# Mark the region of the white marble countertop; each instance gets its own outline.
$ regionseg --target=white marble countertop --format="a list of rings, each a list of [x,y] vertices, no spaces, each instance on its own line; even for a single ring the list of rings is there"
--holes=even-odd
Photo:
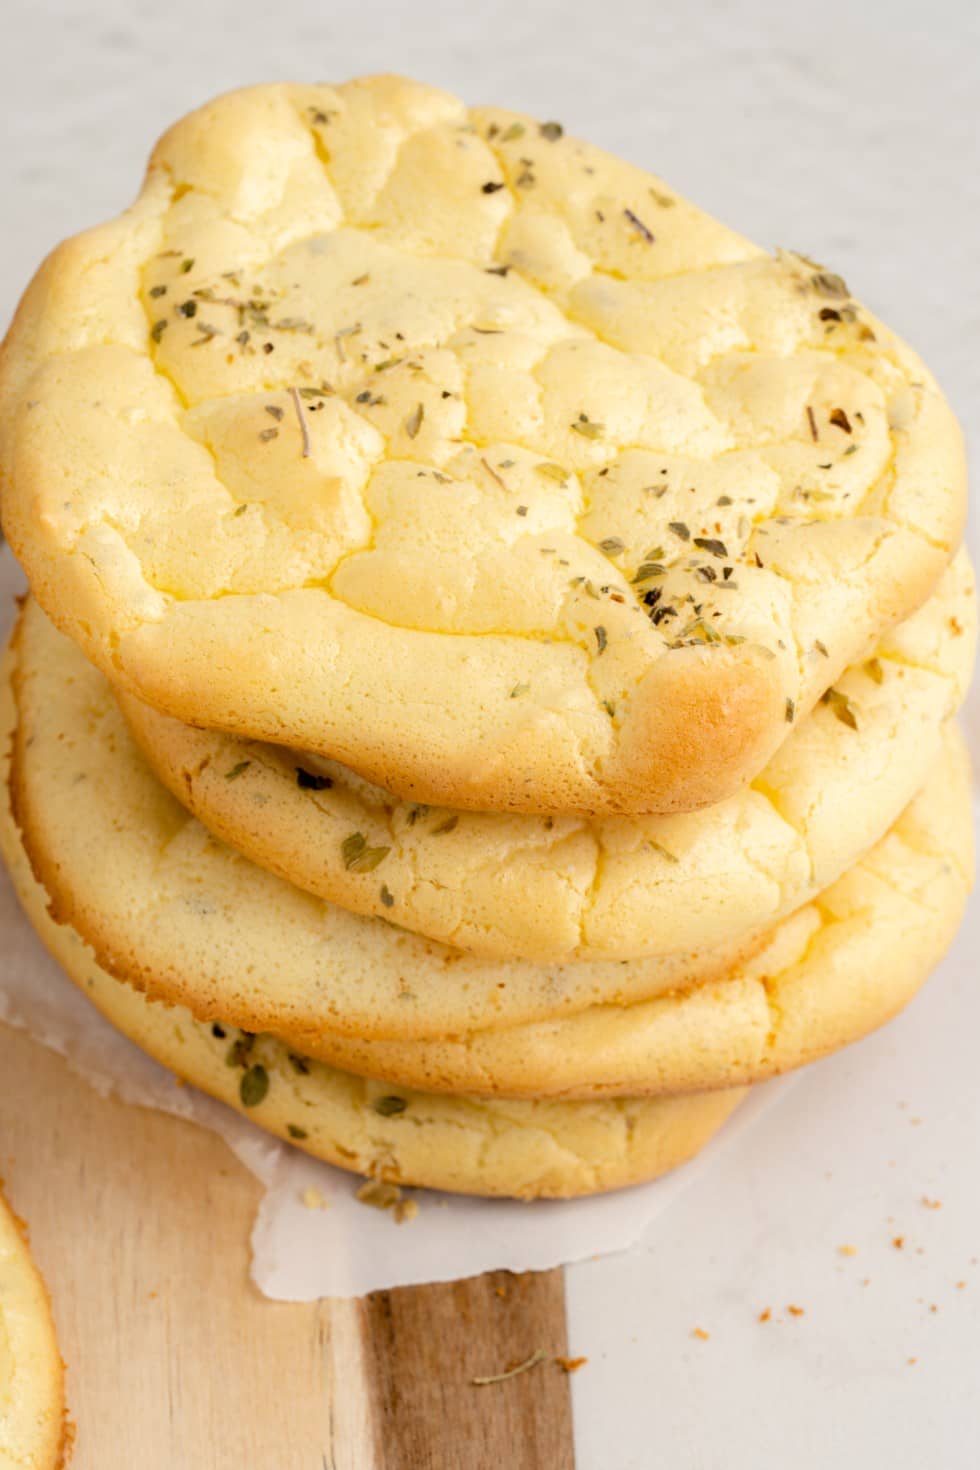
[[[714,213],[765,244],[796,247],[830,264],[924,355],[945,386],[977,451],[980,317],[976,262],[980,231],[980,10],[974,1],[828,0],[814,10],[776,0],[717,0],[647,7],[625,0],[450,5],[433,0],[375,0],[369,8],[300,0],[288,4],[123,0],[5,0],[0,48],[0,200],[0,321],[5,321],[41,254],[67,233],[115,212],[135,192],[147,148],[168,121],[213,93],[246,82],[400,70],[445,85],[475,101],[498,101],[546,116],[653,169]],[[976,914],[954,960],[894,1027],[810,1071],[754,1129],[732,1143],[631,1253],[568,1270],[572,1350],[591,1360],[574,1381],[579,1470],[745,1470],[764,1465],[968,1469],[980,1464],[980,1081],[974,1040],[980,1032],[980,917]],[[977,750],[980,700],[968,712]]]

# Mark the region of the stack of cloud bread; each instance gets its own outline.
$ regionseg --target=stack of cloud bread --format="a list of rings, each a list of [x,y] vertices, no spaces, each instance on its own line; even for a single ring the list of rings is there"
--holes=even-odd
[[[10,776],[3,845],[27,913],[74,980],[118,1027],[173,1070],[314,1154],[382,1181],[524,1197],[584,1194],[650,1178],[694,1154],[755,1082],[856,1040],[908,1002],[952,940],[971,878],[967,758],[952,723],[970,675],[976,626],[972,569],[959,546],[967,499],[960,433],[929,371],[823,267],[795,253],[766,254],[640,171],[543,124],[393,77],[337,86],[268,86],[228,95],[182,121],[157,145],[140,199],[118,220],[66,243],[38,271],[6,341],[0,374],[3,527],[33,586],[6,657],[2,722]]]

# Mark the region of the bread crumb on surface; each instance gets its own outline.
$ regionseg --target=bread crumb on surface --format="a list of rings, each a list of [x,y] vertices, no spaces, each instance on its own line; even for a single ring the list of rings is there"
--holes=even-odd
[[[770,1321],[772,1316],[771,1308],[768,1307],[759,1312],[758,1317],[758,1321],[761,1323],[765,1323]]]
[[[706,1341],[710,1340],[710,1333],[699,1327],[695,1327],[692,1331],[692,1336],[701,1341]]]
[[[790,1315],[794,1317],[802,1317],[805,1313],[805,1309],[797,1305],[791,1304],[787,1306],[787,1310]]]
[[[838,1247],[839,1254],[849,1257],[853,1257],[857,1255],[857,1247],[849,1244],[843,1244]]]
[[[304,1207],[310,1210],[329,1208],[329,1203],[318,1188],[314,1186],[308,1186],[301,1193],[300,1198]]]
[[[575,1373],[588,1363],[588,1358],[584,1356],[574,1357],[556,1356],[555,1361],[562,1370],[567,1374]]]

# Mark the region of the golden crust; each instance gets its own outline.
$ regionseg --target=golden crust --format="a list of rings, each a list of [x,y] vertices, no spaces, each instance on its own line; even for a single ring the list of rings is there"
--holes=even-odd
[[[227,1103],[273,1134],[345,1170],[394,1183],[487,1196],[563,1198],[596,1193],[648,1181],[688,1161],[722,1125],[745,1094],[741,1091],[667,1100],[614,1100],[595,1103],[492,1102],[403,1091],[393,1109],[391,1090],[299,1056],[270,1036],[253,1037],[203,1023],[185,1009],[158,1004],[101,970],[92,953],[73,929],[50,919],[48,897],[34,879],[6,801],[0,811],[0,844],[24,909],[45,944],[85,995],[117,1028],[180,1077]],[[261,1068],[265,1094],[248,1106],[243,1100],[243,1078]],[[228,1053],[238,1044],[242,1064],[229,1066]]]
[[[787,699],[801,715],[839,674],[928,596],[958,541],[966,508],[959,430],[932,379],[910,353],[856,304],[838,278],[793,255],[771,260],[640,171],[516,115],[480,110],[398,78],[371,78],[338,89],[277,86],[231,94],[177,124],[155,149],[143,194],[128,215],[59,249],[29,288],[0,359],[0,452],[5,528],[47,613],[115,680],[174,717],[334,757],[405,798],[479,809],[603,814],[694,809],[723,799],[755,775],[785,738]],[[830,652],[825,664],[805,659],[818,639]]]
[[[26,1228],[0,1196],[0,1464],[30,1470],[61,1470],[70,1441],[70,1430],[67,1424],[64,1391],[64,1368],[58,1348],[48,1292],[30,1256]]]
[[[752,787],[703,812],[650,818],[578,819],[420,809],[368,785],[344,768],[316,757],[185,725],[122,693],[120,705],[153,771],[174,795],[218,837],[282,878],[350,911],[374,915],[474,954],[548,962],[672,953],[721,943],[775,921],[829,885],[878,841],[923,784],[940,752],[943,722],[957,712],[973,664],[976,624],[974,576],[965,552],[959,552],[929,602],[879,643],[873,661],[849,670],[834,686],[845,701],[820,705],[798,724]]]

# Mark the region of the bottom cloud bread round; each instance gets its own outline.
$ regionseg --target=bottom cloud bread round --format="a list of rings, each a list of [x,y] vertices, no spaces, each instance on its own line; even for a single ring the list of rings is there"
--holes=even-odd
[[[613,1099],[597,1101],[490,1101],[391,1088],[301,1056],[270,1035],[252,1035],[218,1023],[198,1021],[186,1008],[155,1002],[102,970],[77,931],[50,918],[48,894],[34,878],[7,802],[0,811],[0,843],[22,905],[44,943],[79,988],[114,1026],[180,1077],[246,1115],[272,1133],[341,1168],[376,1179],[467,1194],[524,1198],[565,1198],[596,1193],[648,1181],[688,1161],[706,1144],[746,1094],[738,1089],[671,1099]]]
[[[11,1470],[55,1470],[64,1463],[66,1432],[63,1365],[58,1349],[47,1291],[31,1258],[22,1225],[0,1196],[0,1467]]]
[[[953,940],[972,880],[973,852],[969,761],[961,735],[952,725],[944,733],[942,756],[930,780],[883,840],[868,855],[819,897],[776,927],[766,947],[726,978],[644,1003],[594,1007],[567,1018],[425,1042],[369,1042],[343,1037],[321,1039],[320,1054],[348,1069],[418,1087],[517,1098],[530,1095],[575,1098],[641,1094],[664,1095],[752,1083],[812,1061],[862,1037],[895,1015],[918,991]]]

